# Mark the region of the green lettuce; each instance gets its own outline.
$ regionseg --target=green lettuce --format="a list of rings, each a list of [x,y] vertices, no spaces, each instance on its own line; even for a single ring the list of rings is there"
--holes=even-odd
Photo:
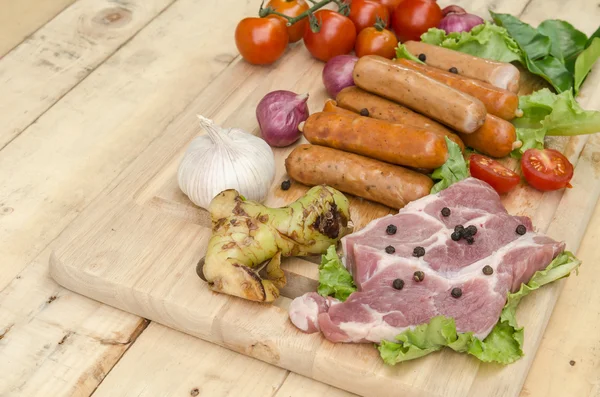
[[[522,61],[522,54],[517,43],[508,33],[506,29],[486,21],[485,23],[474,27],[470,32],[453,32],[448,34],[443,30],[435,28],[431,28],[421,36],[421,41],[430,44],[444,47],[449,49],[466,53],[479,57],[504,62]]]
[[[394,365],[400,362],[418,358],[443,348],[448,347],[456,351],[470,354],[485,362],[494,362],[506,365],[514,362],[523,356],[523,348],[524,332],[523,327],[518,326],[516,318],[516,308],[523,297],[547,284],[568,276],[573,270],[577,271],[581,263],[571,252],[565,251],[552,261],[544,270],[536,272],[527,284],[522,284],[519,291],[509,294],[499,320],[491,332],[483,341],[475,337],[471,332],[465,333],[457,333],[454,318],[438,316],[431,319],[429,323],[420,325],[411,330],[404,331],[395,338],[399,342],[382,341],[378,348],[381,357],[386,364]]]
[[[434,170],[431,176],[431,178],[439,181],[433,185],[430,193],[433,194],[445,189],[454,183],[461,181],[469,176],[468,166],[466,161],[464,158],[459,145],[447,137],[445,137],[449,155],[445,163],[440,167]]]
[[[512,122],[516,129],[517,137],[523,144],[520,148],[513,151],[512,156],[518,158],[529,148],[543,148],[545,135],[556,136],[568,136],[588,134],[600,132],[600,111],[586,111],[576,102],[572,91],[566,91],[559,94],[552,93],[549,89],[545,88],[527,96],[520,96],[519,101],[519,107],[523,112],[523,117],[515,118]]]
[[[396,49],[396,58],[412,60],[421,64],[425,63],[418,59],[418,57],[412,54],[406,49],[405,45],[399,43],[397,48]]]
[[[595,37],[590,42],[589,46],[577,56],[574,66],[574,85],[575,93],[577,94],[582,84],[598,58],[600,58],[600,38]]]
[[[351,293],[357,290],[351,275],[342,263],[336,252],[335,245],[331,245],[328,249],[326,254],[322,255],[321,262],[319,269],[319,285],[317,291],[321,296],[332,296],[341,301],[345,301]]]

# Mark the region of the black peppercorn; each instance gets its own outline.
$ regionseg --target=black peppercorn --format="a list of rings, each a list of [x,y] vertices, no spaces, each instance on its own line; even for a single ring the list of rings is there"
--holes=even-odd
[[[290,180],[286,180],[281,183],[281,189],[284,190],[288,190],[291,186],[291,182]]]
[[[393,254],[395,252],[395,248],[394,247],[390,245],[390,246],[385,247],[385,252],[389,254]]]
[[[463,236],[465,237],[472,236],[476,235],[477,231],[477,230],[476,226],[472,225],[471,225],[464,229]]]
[[[359,113],[360,113],[361,117],[362,116],[368,117],[369,116],[369,112],[367,108],[362,108],[364,109],[361,109]]]
[[[458,73],[458,69],[455,67],[451,67],[449,70],[449,72],[456,74]]]
[[[413,253],[412,255],[415,257],[421,257],[425,255],[425,249],[422,247],[419,246],[414,248]]]
[[[450,216],[451,212],[449,208],[445,207],[443,208],[442,208],[441,212],[442,216],[446,217]]]
[[[451,234],[451,239],[454,241],[459,241],[461,238],[462,237],[460,232],[459,232],[456,231]]]
[[[468,245],[472,245],[474,242],[474,238],[471,236],[466,236],[465,239]]]
[[[518,225],[516,229],[516,233],[520,235],[524,235],[526,232],[526,227],[523,225]]]
[[[484,275],[489,275],[493,274],[493,268],[491,266],[487,265],[485,266],[484,266],[482,270]]]
[[[394,235],[397,231],[397,227],[395,225],[389,224],[386,229],[386,233],[389,235]]]
[[[462,234],[464,231],[464,226],[462,225],[456,225],[454,229],[455,232],[458,232]]]
[[[424,272],[420,271],[415,271],[413,275],[413,279],[417,282],[422,282],[425,276]]]
[[[426,60],[426,55],[422,53],[418,55],[418,59],[422,62],[425,62]]]
[[[401,279],[395,279],[392,284],[393,288],[399,290],[403,289],[404,285],[404,281]]]
[[[453,288],[451,292],[452,297],[457,298],[461,297],[462,295],[462,290],[460,288],[456,287],[457,288]]]

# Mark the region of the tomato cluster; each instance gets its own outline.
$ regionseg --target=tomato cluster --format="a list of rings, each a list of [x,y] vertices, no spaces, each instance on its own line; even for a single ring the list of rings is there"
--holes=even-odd
[[[438,25],[442,18],[442,12],[436,0],[344,0],[349,9],[348,15],[328,9],[320,9],[287,27],[287,18],[280,15],[272,14],[261,17],[249,17],[241,20],[236,29],[235,39],[238,50],[244,59],[253,64],[271,64],[281,57],[289,44],[302,40],[310,53],[316,58],[325,62],[337,55],[346,54],[354,50],[357,56],[378,55],[393,59],[398,41],[419,40],[420,35],[430,28]],[[292,18],[306,15],[310,8],[305,0],[270,0],[265,8]]]

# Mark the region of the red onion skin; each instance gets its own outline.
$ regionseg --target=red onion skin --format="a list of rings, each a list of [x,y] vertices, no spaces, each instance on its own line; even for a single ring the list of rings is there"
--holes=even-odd
[[[462,8],[455,5],[445,7],[442,11],[444,17],[437,27],[443,30],[448,34],[454,32],[469,32],[474,27],[484,23],[484,20],[480,17],[473,14],[469,14]]]
[[[358,60],[358,57],[351,55],[341,55],[334,57],[327,62],[323,69],[322,76],[323,83],[327,92],[330,97],[335,98],[342,89],[354,85],[353,74],[354,66]]]
[[[298,125],[309,117],[309,111],[307,103],[308,98],[308,94],[300,95],[290,91],[282,90],[278,90],[269,93],[258,103],[256,110],[256,115],[263,139],[272,147],[285,147],[292,144],[301,138],[302,134],[298,129]]]

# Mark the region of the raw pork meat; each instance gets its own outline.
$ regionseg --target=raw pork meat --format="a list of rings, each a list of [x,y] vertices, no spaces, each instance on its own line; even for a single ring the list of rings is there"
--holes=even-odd
[[[438,314],[454,318],[458,332],[472,332],[480,339],[485,338],[497,322],[509,291],[514,292],[538,270],[543,269],[564,250],[564,244],[534,232],[529,218],[509,215],[503,206],[497,193],[486,183],[474,178],[468,178],[434,195],[429,195],[406,206],[396,215],[390,215],[373,221],[360,231],[345,237],[341,240],[346,268],[351,272],[358,289],[344,303],[312,292],[295,299],[290,306],[290,318],[297,327],[308,333],[321,331],[331,342],[377,342],[390,340],[406,329],[425,323]],[[475,236],[454,241],[451,237],[456,225],[477,227]],[[395,233],[387,234],[389,225],[395,226]]]

